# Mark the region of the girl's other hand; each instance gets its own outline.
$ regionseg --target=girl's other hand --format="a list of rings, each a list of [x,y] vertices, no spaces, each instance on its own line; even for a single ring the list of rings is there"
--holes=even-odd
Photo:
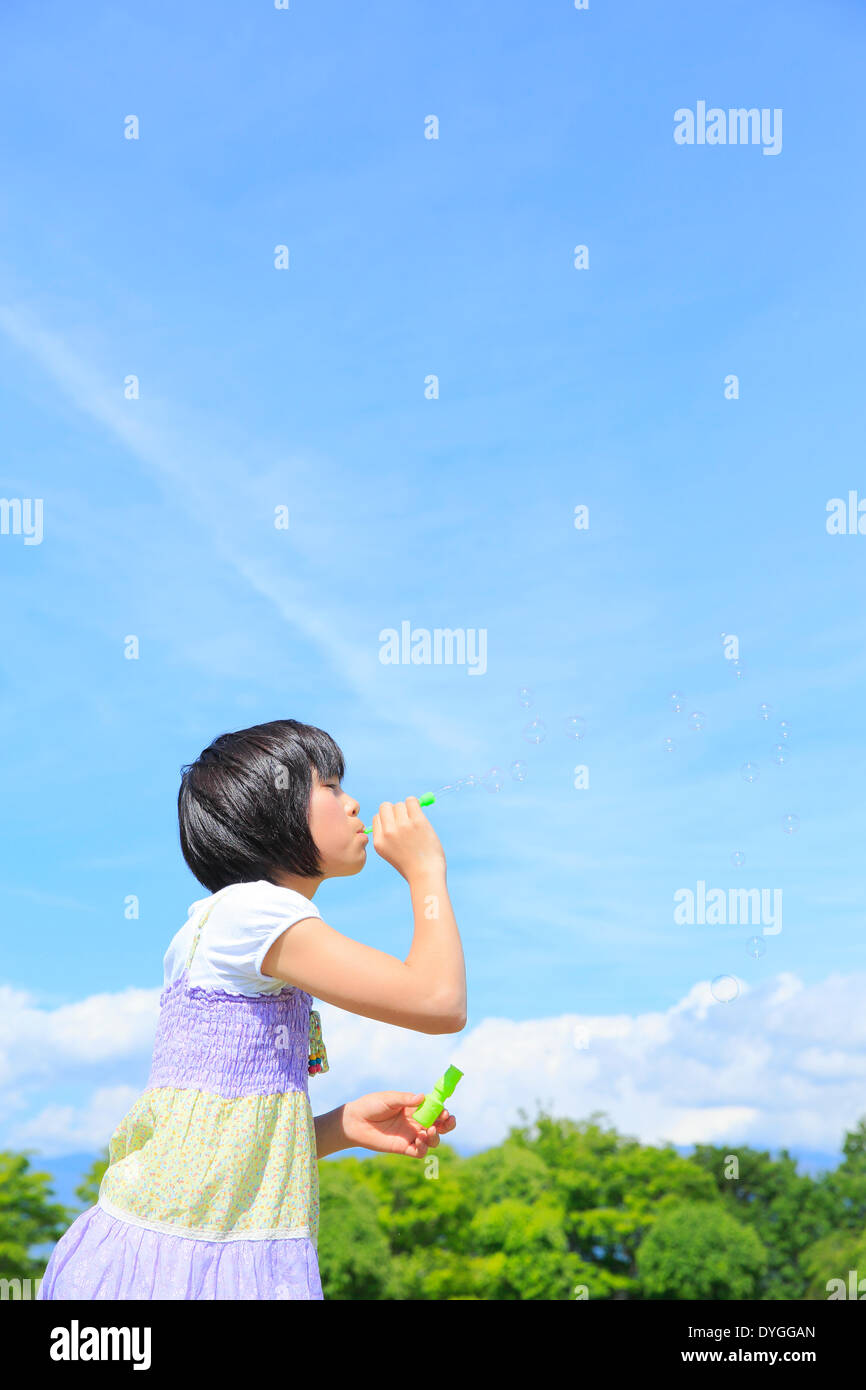
[[[377,1152],[396,1153],[414,1157],[424,1157],[429,1149],[438,1146],[441,1134],[451,1132],[456,1126],[456,1118],[444,1109],[433,1125],[426,1130],[411,1117],[424,1099],[424,1093],[415,1094],[392,1091],[382,1091],[367,1094],[343,1106],[343,1130],[346,1140],[346,1147],[363,1147]]]
[[[433,826],[420,807],[418,798],[413,796],[397,803],[383,802],[372,820],[372,833],[373,845],[377,853],[394,867],[407,881],[411,881],[413,875],[429,869],[445,869],[446,862],[444,850]]]

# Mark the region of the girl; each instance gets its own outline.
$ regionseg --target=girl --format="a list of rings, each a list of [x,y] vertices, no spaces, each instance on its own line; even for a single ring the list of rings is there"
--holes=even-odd
[[[218,736],[195,762],[183,768],[178,803],[180,842],[185,862],[210,895],[195,902],[164,956],[164,985],[150,1075],[146,1089],[115,1130],[96,1205],[78,1216],[51,1253],[39,1299],[323,1299],[317,1257],[319,1202],[317,1159],[351,1146],[421,1157],[456,1125],[446,1109],[426,1132],[410,1117],[424,1093],[374,1092],[313,1119],[307,1077],[329,1069],[313,995],[362,1016],[429,1034],[455,1033],[466,1025],[466,984],[462,947],[448,895],[444,849],[414,796],[399,804],[382,803],[372,822],[373,848],[408,881],[414,917],[414,940],[405,961],[346,937],[326,924],[311,900],[323,879],[358,874],[366,862],[367,837],[358,818],[359,803],[342,790],[344,756],[326,732],[289,719]]]

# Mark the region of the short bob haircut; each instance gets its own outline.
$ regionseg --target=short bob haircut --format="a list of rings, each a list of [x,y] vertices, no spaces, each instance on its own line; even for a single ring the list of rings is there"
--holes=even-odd
[[[213,893],[235,882],[275,881],[275,873],[284,872],[310,878],[323,874],[319,854],[309,828],[308,817],[315,768],[321,781],[344,776],[344,757],[336,742],[323,730],[290,719],[274,721],[216,737],[194,762],[183,767],[178,799],[179,832],[183,856],[193,875]]]

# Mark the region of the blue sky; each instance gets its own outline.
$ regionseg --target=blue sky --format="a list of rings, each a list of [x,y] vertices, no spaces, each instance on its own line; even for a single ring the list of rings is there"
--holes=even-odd
[[[853,4],[589,5],[438,6],[151,4],[127,12],[99,1],[82,14],[57,3],[7,15],[0,285],[0,407],[4,419],[3,497],[44,499],[43,542],[0,534],[4,600],[1,689],[5,773],[0,1143],[75,1162],[100,1148],[146,1081],[164,952],[201,890],[179,856],[175,805],[180,769],[218,733],[285,716],[320,725],[339,741],[366,822],[379,804],[502,767],[503,788],[444,794],[428,812],[442,835],[467,964],[470,1019],[460,1037],[426,1038],[321,1007],[332,1072],[310,1084],[317,1112],[371,1088],[425,1089],[452,1059],[465,1070],[454,1142],[467,1152],[497,1142],[535,1098],[579,1119],[597,1108],[647,1142],[727,1141],[831,1156],[865,1109],[864,799],[865,537],[827,535],[827,501],[866,487],[862,443],[863,11]],[[315,902],[334,927],[404,958],[412,937],[407,888],[371,849],[363,875],[322,885]],[[752,959],[749,927],[674,924],[674,893],[697,884],[781,890],[784,928]],[[676,144],[673,113],[698,105],[782,110],[782,147]],[[488,668],[381,664],[379,633],[401,625],[486,631]],[[732,975],[739,997],[719,1005],[708,982]],[[791,724],[786,764],[772,762],[780,718]],[[738,637],[742,678],[725,657],[721,632]],[[533,717],[548,727],[537,746],[521,734]],[[586,720],[580,743],[562,731],[570,715]],[[574,269],[575,246],[589,247],[589,269]]]

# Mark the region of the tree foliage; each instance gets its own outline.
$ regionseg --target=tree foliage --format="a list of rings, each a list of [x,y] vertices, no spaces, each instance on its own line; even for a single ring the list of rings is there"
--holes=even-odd
[[[30,1154],[0,1151],[0,1278],[36,1280],[43,1274],[45,1261],[33,1257],[30,1252],[33,1247],[57,1241],[74,1216],[63,1206],[54,1201],[50,1174],[39,1171],[30,1171]]]
[[[866,1117],[844,1139],[842,1164],[817,1178],[801,1174],[787,1149],[776,1156],[747,1147],[700,1145],[684,1158],[671,1145],[649,1146],[616,1131],[599,1111],[581,1122],[539,1111],[534,1122],[512,1126],[500,1145],[464,1158],[445,1141],[419,1162],[396,1156],[330,1158],[319,1163],[320,1211],[318,1254],[325,1299],[374,1301],[640,1299],[765,1300],[822,1299],[862,1277],[866,1299]],[[30,1171],[27,1155],[0,1153],[0,1277],[38,1277],[46,1263],[30,1256],[31,1247],[55,1241],[77,1214],[52,1201],[48,1174]],[[75,1190],[84,1210],[95,1203],[109,1154],[101,1153]]]

